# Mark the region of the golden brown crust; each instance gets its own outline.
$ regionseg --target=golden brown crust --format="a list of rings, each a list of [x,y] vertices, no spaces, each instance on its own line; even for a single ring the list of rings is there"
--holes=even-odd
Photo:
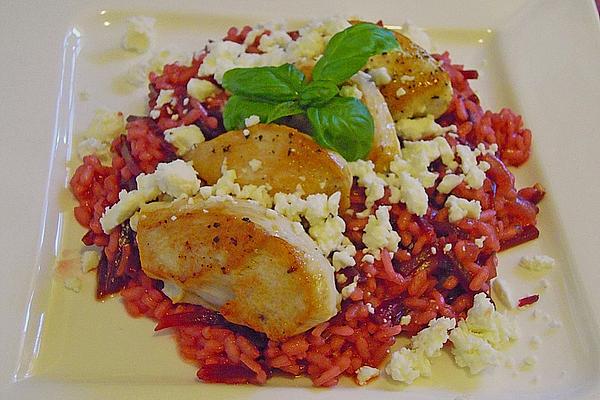
[[[198,201],[195,205],[180,202],[170,206],[148,206],[143,209],[139,220],[137,237],[142,267],[145,273],[154,278],[172,282],[198,299],[198,303],[220,312],[228,321],[250,327],[266,334],[270,338],[278,340],[300,333],[336,314],[336,293],[332,272],[324,274],[294,244],[266,230],[243,213],[237,214],[233,211],[236,205],[231,205]],[[331,268],[325,259],[326,268]]]
[[[242,131],[230,131],[212,140],[202,143],[198,147],[187,154],[186,158],[193,161],[193,165],[200,177],[209,184],[214,184],[221,175],[221,166],[226,157],[228,169],[236,169],[238,177],[237,182],[242,185],[253,184],[258,185],[269,184],[272,188],[269,193],[273,195],[278,192],[287,193],[294,193],[300,184],[305,194],[322,193],[330,195],[337,191],[341,192],[340,209],[349,208],[349,197],[352,180],[346,161],[338,154],[322,148],[309,136],[291,127],[273,124],[259,124],[248,128],[249,135],[245,136]],[[262,164],[256,171],[249,167],[249,162],[254,159],[260,160]]]
[[[385,98],[394,120],[406,118],[421,117],[431,114],[436,118],[443,114],[447,109],[452,97],[452,91],[449,76],[438,64],[434,58],[404,35],[394,31],[394,33],[401,47],[401,51],[392,52],[371,57],[367,65],[367,69],[386,67],[393,80],[388,84],[380,86],[381,92]],[[396,95],[399,89],[403,89],[406,93],[400,96]],[[402,76],[414,77],[414,80],[402,80]]]

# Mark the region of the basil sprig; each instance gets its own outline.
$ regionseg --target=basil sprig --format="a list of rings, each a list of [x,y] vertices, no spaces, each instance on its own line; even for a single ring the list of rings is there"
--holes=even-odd
[[[312,129],[310,133],[320,145],[334,150],[350,161],[365,157],[371,149],[374,131],[373,119],[366,107],[357,99],[340,97],[338,86],[347,80],[365,65],[371,56],[397,49],[399,45],[392,32],[379,26],[368,23],[360,23],[334,35],[329,42],[322,56],[316,64],[312,73],[312,81],[307,81],[303,73],[290,63],[275,67],[237,68],[227,71],[223,78],[223,87],[233,94],[225,105],[223,116],[225,129],[244,129],[244,120],[252,115],[257,115],[263,123],[269,123],[284,117],[300,114],[306,114]]]

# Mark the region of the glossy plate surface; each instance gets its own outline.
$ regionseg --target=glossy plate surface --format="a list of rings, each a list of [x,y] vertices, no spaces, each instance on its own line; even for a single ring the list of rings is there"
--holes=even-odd
[[[0,304],[2,351],[0,398],[192,398],[205,397],[278,399],[312,396],[324,398],[478,398],[484,394],[487,399],[520,398],[595,398],[599,397],[597,328],[600,276],[596,271],[600,253],[597,173],[600,169],[598,128],[595,115],[600,101],[600,29],[592,1],[424,2],[364,2],[352,1],[286,3],[271,1],[178,2],[177,10],[137,2],[99,1],[84,3],[64,1],[32,5],[2,6],[2,37],[12,39],[1,47],[8,60],[2,82],[9,108],[3,117],[2,178],[5,199],[2,207],[3,293],[5,300]],[[519,186],[542,182],[549,194],[541,205],[540,240],[503,253],[498,273],[509,282],[516,297],[541,292],[541,301],[533,308],[515,313],[521,328],[520,341],[507,352],[515,360],[516,368],[501,367],[474,378],[455,366],[447,353],[433,362],[433,377],[408,386],[381,379],[363,389],[346,380],[333,390],[313,390],[308,379],[272,379],[266,387],[205,385],[195,381],[195,367],[180,360],[173,340],[166,334],[153,335],[153,322],[129,317],[117,298],[101,304],[93,300],[94,274],[84,276],[80,294],[64,289],[63,278],[78,273],[79,238],[82,233],[71,216],[72,201],[65,189],[73,137],[87,126],[95,110],[100,107],[131,114],[144,112],[146,90],[128,86],[123,77],[130,66],[144,59],[118,48],[127,16],[148,15],[157,19],[157,38],[154,49],[186,54],[202,48],[207,39],[222,37],[230,26],[330,15],[354,16],[368,20],[384,19],[385,24],[400,25],[407,19],[427,29],[439,51],[448,50],[455,62],[480,71],[480,78],[474,85],[485,108],[510,107],[521,113],[534,136],[533,158],[516,172]],[[558,267],[545,277],[551,286],[541,291],[538,276],[520,273],[515,266],[521,255],[547,254],[557,259]],[[535,356],[537,363],[532,369],[519,367],[526,356]],[[529,345],[533,334],[543,338],[537,350]],[[561,328],[548,329],[552,321],[560,321]]]

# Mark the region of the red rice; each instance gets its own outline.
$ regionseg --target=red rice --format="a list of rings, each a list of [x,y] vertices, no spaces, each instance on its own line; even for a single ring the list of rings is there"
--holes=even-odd
[[[293,375],[308,375],[316,386],[334,386],[342,375],[350,376],[362,365],[380,366],[399,334],[414,335],[438,316],[462,318],[472,305],[475,292],[489,290],[489,280],[496,275],[497,251],[536,237],[537,204],[545,193],[539,185],[516,192],[514,178],[505,165],[521,165],[529,156],[532,132],[522,127],[522,118],[506,108],[497,113],[483,110],[468,81],[477,77],[477,73],[451,63],[448,53],[435,56],[450,75],[454,94],[448,110],[437,122],[445,126],[455,124],[458,128],[458,139],[447,137],[450,144],[464,143],[474,146],[481,142],[499,145],[499,158],[489,154],[483,157],[491,166],[483,187],[475,191],[462,184],[453,190],[455,195],[480,201],[483,209],[479,220],[464,219],[453,225],[448,223],[448,210],[442,206],[446,195],[431,193],[431,205],[425,217],[417,217],[408,212],[403,204],[389,204],[389,190],[377,204],[391,205],[391,219],[401,238],[401,246],[392,256],[384,249],[379,260],[372,264],[362,262],[362,234],[368,219],[346,216],[347,235],[357,246],[357,265],[351,268],[353,276],[359,274],[358,287],[343,304],[337,316],[305,333],[279,343],[270,340],[262,347],[229,325],[202,325],[176,326],[172,328],[182,356],[198,365],[198,378],[211,382],[263,384],[275,369]],[[128,118],[127,134],[116,139],[112,145],[112,166],[106,167],[94,156],[86,156],[69,183],[79,204],[74,210],[75,219],[89,231],[83,238],[85,245],[102,245],[108,259],[113,260],[119,250],[119,227],[108,236],[102,231],[99,220],[106,207],[116,203],[120,189],[133,189],[138,173],[152,173],[158,164],[175,158],[174,149],[162,137],[163,130],[185,124],[196,124],[211,138],[223,132],[222,110],[228,95],[224,92],[203,102],[188,97],[186,86],[190,78],[195,77],[206,54],[202,52],[194,57],[190,66],[166,65],[162,74],[150,74],[149,107],[154,107],[160,90],[171,89],[175,91],[176,106],[164,105],[157,120],[146,117]],[[175,305],[161,292],[159,284],[139,271],[120,292],[126,310],[133,317],[145,316],[158,321],[165,316],[204,309],[195,305]],[[355,184],[352,188],[350,200],[354,211],[362,211],[365,203],[364,189]],[[242,43],[252,28],[245,27],[240,31],[233,27],[224,39]],[[411,315],[411,323],[401,327],[398,322],[401,315]],[[125,269],[135,257],[126,256],[119,267]],[[486,236],[482,249],[475,246],[474,240]],[[248,52],[258,52],[259,35]],[[453,250],[446,255],[441,250],[447,244],[453,244]],[[369,313],[366,302],[376,309],[374,314]],[[440,177],[446,172],[440,167]]]

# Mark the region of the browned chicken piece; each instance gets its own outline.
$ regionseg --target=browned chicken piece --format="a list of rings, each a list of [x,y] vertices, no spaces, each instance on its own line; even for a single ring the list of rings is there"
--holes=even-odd
[[[376,171],[383,173],[389,169],[389,163],[394,159],[395,155],[400,154],[400,145],[393,120],[388,107],[383,96],[369,76],[360,71],[351,78],[351,80],[363,94],[361,100],[366,106],[373,118],[374,124],[374,130],[373,145],[367,157],[374,162]]]
[[[303,332],[329,319],[337,313],[340,300],[335,284],[333,268],[304,230],[280,215],[251,201],[213,198],[208,200],[197,199],[190,205],[186,199],[171,203],[152,203],[142,208],[138,225],[137,238],[142,268],[147,275],[165,281],[165,291],[178,302],[199,304],[219,312],[230,322],[247,326],[275,340],[280,340]]]
[[[309,136],[293,128],[275,124],[258,124],[249,128],[246,136],[242,130],[228,132],[209,141],[200,144],[185,157],[192,162],[201,179],[212,185],[221,177],[221,165],[226,158],[227,168],[236,170],[238,177],[236,181],[242,185],[262,185],[267,184],[271,186],[270,194],[273,195],[278,192],[287,193],[295,193],[299,184],[306,195],[318,193],[332,194],[341,191],[340,209],[344,210],[349,207],[349,199],[352,177],[345,160],[338,154],[323,148]],[[259,168],[251,168],[249,162],[258,159],[261,163]]]
[[[394,33],[402,49],[396,51],[371,57],[366,66],[367,70],[377,68],[386,67],[393,80],[389,83],[379,87],[387,103],[392,116],[395,121],[405,118],[423,117],[431,113],[435,119],[445,112],[452,98],[452,90],[449,76],[439,65],[435,59],[422,48],[400,33]],[[404,90],[404,94],[398,93],[398,89]]]

